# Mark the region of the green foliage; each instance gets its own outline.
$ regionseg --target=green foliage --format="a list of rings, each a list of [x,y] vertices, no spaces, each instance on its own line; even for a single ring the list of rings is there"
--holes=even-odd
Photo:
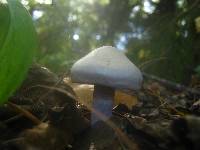
[[[37,47],[36,33],[30,15],[20,2],[16,0],[8,0],[8,3],[4,4],[0,3],[0,60],[0,103],[5,102],[9,96],[13,93],[23,80],[29,67],[31,63]]]
[[[195,71],[200,78],[200,65],[196,67],[195,70]]]
[[[60,72],[67,71],[70,67],[72,63],[93,49],[103,45],[111,45],[126,49],[128,57],[135,63],[140,66],[142,65],[143,71],[154,74],[167,79],[179,82],[185,82],[189,81],[194,69],[200,62],[200,37],[196,30],[197,30],[198,25],[195,26],[195,20],[200,16],[199,0],[142,0],[54,0],[52,4],[48,5],[44,4],[39,4],[34,0],[33,0],[26,5],[30,8],[29,11],[34,16],[34,12],[38,11],[42,12],[42,16],[34,20],[36,25],[40,40],[40,54],[38,58],[39,62],[49,67],[55,71]],[[73,39],[73,35],[78,35],[80,39]]]

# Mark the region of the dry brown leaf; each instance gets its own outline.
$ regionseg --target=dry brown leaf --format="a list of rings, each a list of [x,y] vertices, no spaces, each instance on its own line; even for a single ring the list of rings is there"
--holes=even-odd
[[[70,79],[64,79],[64,81],[72,87],[77,95],[78,99],[79,99],[80,103],[82,103],[87,106],[91,106],[93,97],[94,86],[93,85],[83,84],[72,83]],[[124,92],[118,90],[115,92],[114,105],[123,104],[124,104],[130,109],[135,105],[137,104],[138,100],[136,96],[130,95]]]

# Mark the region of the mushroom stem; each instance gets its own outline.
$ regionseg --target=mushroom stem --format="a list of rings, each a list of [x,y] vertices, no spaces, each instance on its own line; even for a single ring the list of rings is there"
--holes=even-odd
[[[112,116],[112,112],[114,97],[114,89],[109,87],[99,85],[95,85],[94,87],[93,100],[93,106],[92,106],[94,111],[92,111],[91,119],[92,125],[98,121],[103,120],[101,119],[105,120]]]

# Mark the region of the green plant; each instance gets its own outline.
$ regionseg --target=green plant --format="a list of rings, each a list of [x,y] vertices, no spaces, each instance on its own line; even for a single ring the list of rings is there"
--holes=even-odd
[[[200,78],[200,65],[196,67],[195,70],[195,71]]]
[[[10,95],[14,92],[23,80],[26,75],[28,69],[32,62],[33,57],[35,54],[37,47],[36,33],[33,24],[31,17],[28,12],[19,1],[15,0],[7,0],[7,3],[2,3],[0,0],[0,103],[5,102]]]

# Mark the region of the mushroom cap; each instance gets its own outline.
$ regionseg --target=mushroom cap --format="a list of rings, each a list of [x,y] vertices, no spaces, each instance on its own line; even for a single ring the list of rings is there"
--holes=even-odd
[[[124,53],[115,48],[111,46],[104,46],[94,50],[79,60],[72,66],[71,71],[71,77],[73,82],[88,84],[102,85],[110,87],[117,89],[128,90],[136,90],[140,89],[143,80],[142,75],[140,71],[124,54]]]

